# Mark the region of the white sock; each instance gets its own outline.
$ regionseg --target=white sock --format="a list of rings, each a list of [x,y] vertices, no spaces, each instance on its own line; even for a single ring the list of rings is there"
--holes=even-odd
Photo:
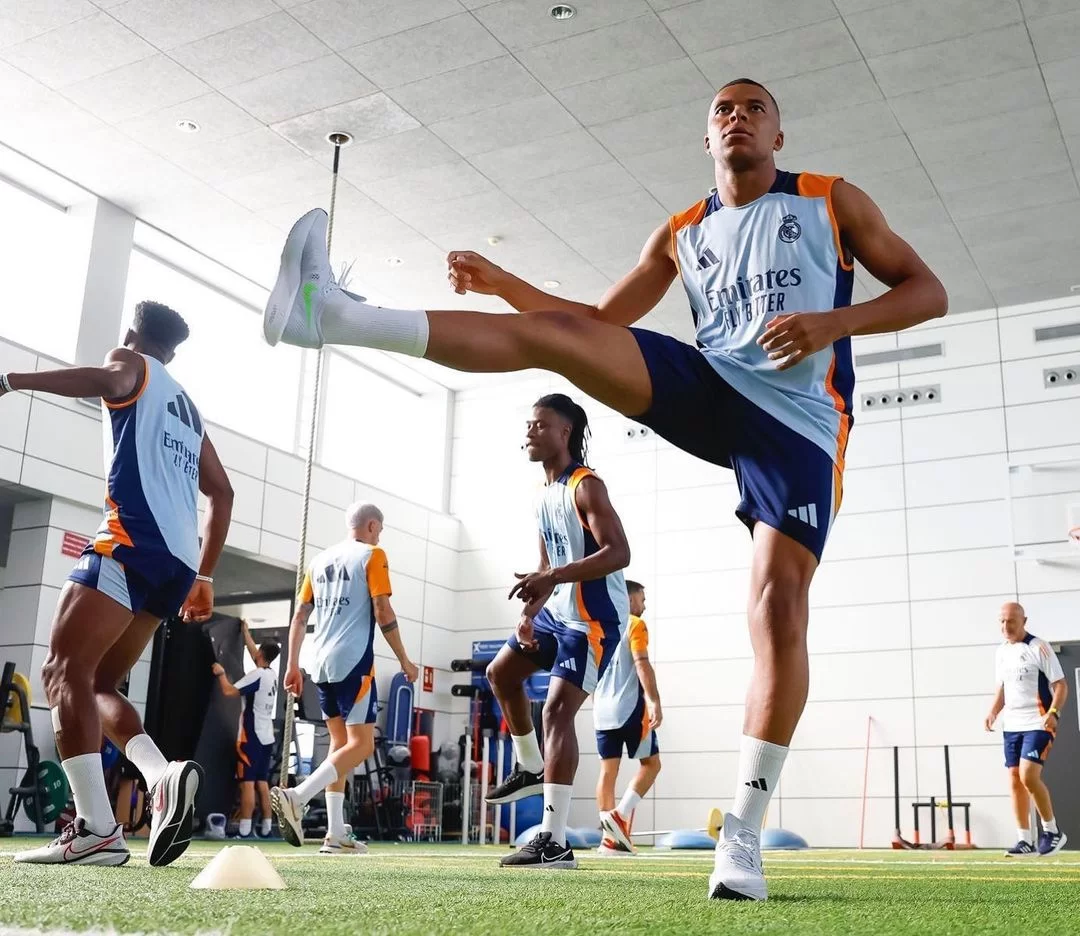
[[[343,291],[335,290],[327,297],[320,320],[320,328],[325,343],[368,347],[420,357],[426,352],[429,335],[429,325],[426,311],[387,309],[362,302]]]
[[[633,813],[637,806],[642,800],[642,796],[635,791],[632,787],[628,787],[616,808],[620,815],[629,821]]]
[[[566,830],[572,793],[572,785],[543,783],[544,808],[541,832],[551,832],[551,838],[553,842],[562,845],[567,845]]]
[[[525,735],[510,735],[510,740],[514,742],[514,759],[521,765],[522,769],[532,773],[540,773],[544,768],[544,757],[540,752],[540,743],[534,730]]]
[[[1057,834],[1059,830],[1056,822],[1056,818],[1051,818],[1047,820],[1043,818],[1042,825],[1044,831],[1053,834]]]
[[[250,835],[252,830],[252,819],[239,819],[239,835],[242,837],[246,837]]]
[[[338,838],[344,838],[346,834],[343,809],[345,796],[344,792],[337,792],[327,791],[325,795],[328,829],[329,834]]]
[[[732,815],[756,833],[760,830],[769,803],[776,788],[789,748],[743,735],[741,740],[738,773],[738,788],[731,811]]]
[[[100,753],[91,753],[72,757],[61,762],[71,789],[77,816],[83,819],[89,828],[96,833],[104,835],[112,831],[116,825],[115,815],[107,792]]]
[[[336,782],[338,778],[336,766],[327,758],[311,775],[296,787],[294,792],[300,799],[301,803],[306,804],[318,793],[322,791],[332,783]]]
[[[261,832],[263,836],[269,836],[272,830],[272,820],[268,818],[261,819]]]
[[[1033,840],[1030,828],[1017,828],[1018,840],[1032,844]]]
[[[139,770],[146,782],[148,789],[152,789],[158,782],[168,767],[168,762],[150,736],[144,733],[131,738],[126,747],[125,756]]]

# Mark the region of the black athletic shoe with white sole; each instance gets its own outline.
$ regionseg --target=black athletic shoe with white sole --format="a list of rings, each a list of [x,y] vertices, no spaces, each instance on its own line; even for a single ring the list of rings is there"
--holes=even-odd
[[[553,842],[549,832],[541,832],[519,850],[500,859],[500,866],[507,867],[537,869],[576,869],[578,864],[571,848],[567,845],[561,845]]]
[[[147,850],[147,858],[149,865],[157,867],[168,865],[182,855],[190,843],[193,823],[193,810],[196,796],[203,777],[202,768],[193,761],[175,761],[170,764],[161,778],[150,792],[151,804],[151,827]]]
[[[519,763],[515,763],[513,770],[504,782],[490,791],[486,798],[486,802],[490,805],[503,805],[515,802],[529,796],[543,793],[543,770],[535,773],[524,770]]]

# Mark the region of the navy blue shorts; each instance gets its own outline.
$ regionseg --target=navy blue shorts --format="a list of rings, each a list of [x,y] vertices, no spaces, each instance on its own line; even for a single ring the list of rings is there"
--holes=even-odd
[[[639,699],[634,711],[621,728],[613,729],[595,730],[598,752],[601,759],[622,759],[624,747],[628,758],[640,760],[659,754],[656,732],[649,728],[649,720],[645,705],[644,695],[639,692]]]
[[[374,678],[374,668],[370,655],[355,666],[345,679],[339,682],[316,683],[316,688],[321,709],[325,719],[341,717],[347,725],[362,724],[374,724],[377,712],[377,689]]]
[[[179,612],[195,581],[196,572],[171,555],[154,554],[141,561],[130,560],[124,563],[97,553],[91,545],[86,547],[76,565],[68,576],[68,580],[101,592],[135,614],[144,611],[162,619],[173,617]]]
[[[751,402],[723,379],[699,350],[672,337],[640,329],[630,329],[639,345],[651,378],[653,398],[649,410],[635,419],[687,453],[711,463],[734,469],[741,499],[736,514],[751,531],[759,520],[805,546],[820,560],[832,521],[839,506],[841,477],[831,457],[818,446]]]
[[[1043,764],[1052,744],[1054,736],[1051,732],[1043,730],[1033,730],[1031,731],[1004,731],[1003,736],[1005,759],[1005,767],[1010,768],[1017,767],[1022,760]]]
[[[621,625],[617,622],[594,622],[592,632],[587,634],[569,627],[550,612],[544,607],[533,619],[535,637],[540,649],[531,652],[523,650],[514,634],[508,639],[507,646],[553,676],[566,680],[591,695],[612,660],[621,636]]]
[[[273,745],[260,742],[249,719],[245,717],[241,723],[241,729],[237,744],[237,780],[244,782],[268,782],[270,774]]]

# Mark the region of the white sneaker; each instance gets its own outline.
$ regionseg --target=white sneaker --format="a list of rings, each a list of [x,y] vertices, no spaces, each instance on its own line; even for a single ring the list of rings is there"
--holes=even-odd
[[[631,831],[630,824],[616,809],[609,811],[601,811],[599,815],[602,829],[608,838],[612,839],[621,850],[630,854],[636,854],[636,849],[631,840],[630,835]]]
[[[317,854],[327,856],[347,856],[364,855],[368,853],[368,848],[366,844],[358,841],[350,835],[343,837],[335,836],[328,833],[325,837],[322,845]]]
[[[302,846],[304,839],[302,820],[305,810],[304,806],[296,795],[294,790],[275,787],[270,790],[271,807],[278,820],[280,834],[290,844],[297,847]]]
[[[169,764],[165,772],[149,794],[151,804],[151,824],[147,850],[147,858],[149,865],[157,867],[168,865],[182,855],[190,843],[192,831],[195,799],[203,776],[202,768],[193,761],[174,761]]]
[[[302,347],[319,348],[323,343],[319,324],[324,293],[328,287],[335,287],[326,248],[327,214],[323,209],[314,209],[301,217],[290,230],[281,257],[278,276],[264,312],[264,337],[271,346],[281,342]]]
[[[124,838],[122,826],[118,824],[106,835],[101,835],[87,828],[84,818],[76,817],[51,844],[14,854],[14,861],[20,863],[49,864],[77,864],[107,866],[119,866],[127,863],[130,858],[130,853]]]
[[[761,864],[759,836],[748,828],[737,818],[729,814],[725,820],[715,852],[714,870],[710,878],[708,895],[712,899],[751,900],[767,900],[767,886]]]

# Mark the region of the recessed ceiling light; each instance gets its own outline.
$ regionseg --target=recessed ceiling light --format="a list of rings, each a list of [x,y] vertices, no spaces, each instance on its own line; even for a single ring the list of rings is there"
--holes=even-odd
[[[394,256],[386,258],[385,262],[391,266],[399,266],[404,264],[404,260],[402,258]]]
[[[576,11],[574,7],[566,4],[556,4],[551,7],[549,11],[549,15],[556,20],[565,20],[571,18],[575,15]]]
[[[561,284],[560,281],[554,280],[545,280],[543,283],[544,288],[553,289],[560,287]]]
[[[332,131],[326,135],[326,141],[335,146],[347,146],[353,142],[353,135],[346,131]]]
[[[200,128],[199,124],[196,121],[188,119],[181,119],[176,122],[176,128],[180,131],[186,133],[194,133],[199,132]]]

